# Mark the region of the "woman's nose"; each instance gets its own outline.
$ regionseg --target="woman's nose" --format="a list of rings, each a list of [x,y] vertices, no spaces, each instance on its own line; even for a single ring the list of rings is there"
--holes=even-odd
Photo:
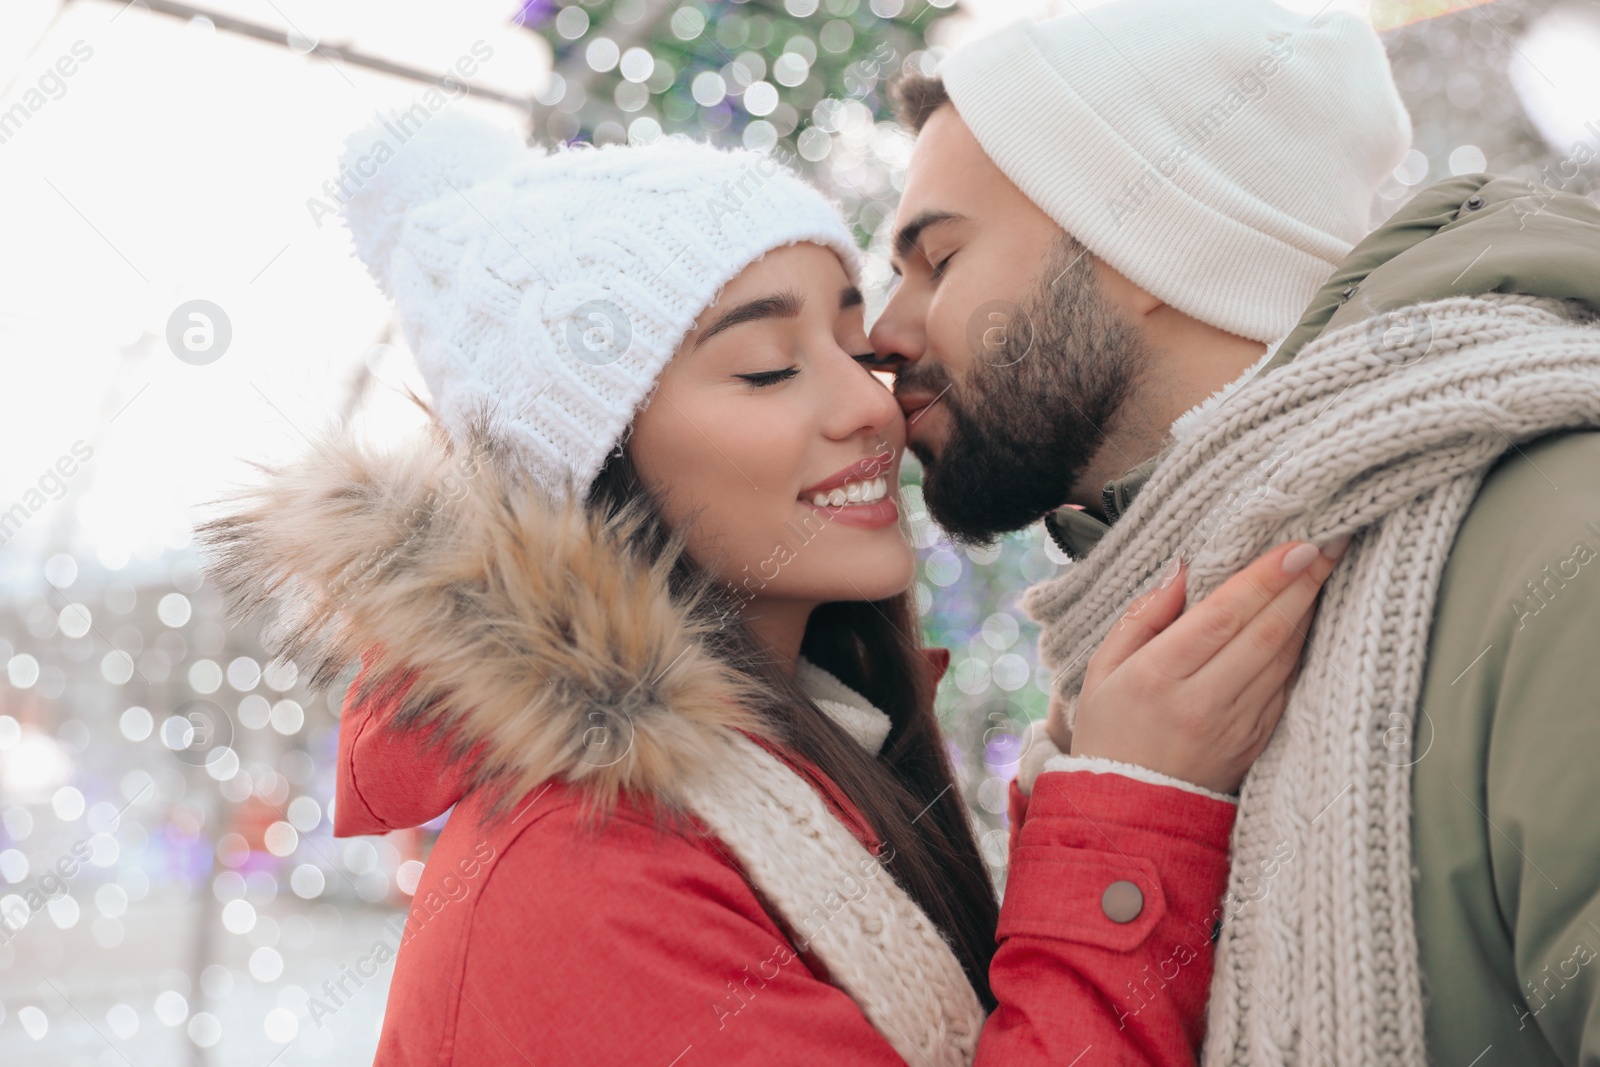
[[[897,425],[903,427],[904,415],[889,386],[850,356],[846,356],[849,368],[840,393],[836,393],[832,403],[834,410],[829,421],[830,435],[841,439],[864,430],[873,435],[887,435]]]

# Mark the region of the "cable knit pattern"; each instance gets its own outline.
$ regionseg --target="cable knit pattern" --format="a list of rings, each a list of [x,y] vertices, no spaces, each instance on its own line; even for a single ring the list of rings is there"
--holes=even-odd
[[[806,241],[834,250],[852,282],[859,278],[859,251],[832,202],[766,152],[721,149],[672,135],[645,146],[576,146],[547,151],[465,112],[446,110],[416,129],[392,109],[346,138],[341,171],[362,178],[339,211],[369,272],[395,302],[402,327],[442,420],[458,435],[485,409],[494,413],[498,434],[519,447],[526,465],[552,496],[583,495],[682,341],[727,282],[770,250]]]
[[[1294,858],[1279,865],[1269,893],[1228,921],[1219,944],[1203,1061],[1209,1065],[1337,1064],[1358,1067],[1424,1063],[1422,997],[1412,916],[1409,744],[1439,579],[1454,536],[1489,466],[1515,444],[1561,429],[1600,426],[1600,331],[1565,304],[1525,296],[1444,299],[1337,331],[1308,346],[1294,361],[1246,384],[1173,445],[1126,513],[1086,558],[1028,592],[1023,605],[1042,624],[1041,653],[1064,699],[1079,692],[1087,659],[1131,600],[1150,586],[1173,553],[1191,562],[1187,588],[1191,604],[1276,543],[1356,535],[1346,556],[1324,587],[1299,679],[1274,738],[1244,783],[1234,838],[1232,890],[1249,897],[1242,883],[1286,842]]]

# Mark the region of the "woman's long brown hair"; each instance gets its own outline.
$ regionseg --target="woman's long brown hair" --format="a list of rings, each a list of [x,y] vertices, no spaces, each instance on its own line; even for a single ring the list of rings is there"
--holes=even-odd
[[[949,941],[986,1011],[996,1005],[987,977],[995,946],[998,906],[933,709],[933,682],[916,634],[921,631],[909,592],[882,600],[829,602],[812,612],[800,652],[888,714],[893,724],[879,756],[869,753],[819,709],[735,616],[724,611],[712,651],[771,697],[755,711],[783,743],[832,778],[886,845],[884,866]],[[681,550],[682,536],[671,533],[624,447],[615,452],[589,491],[587,502],[607,515],[642,513],[649,552],[675,552],[673,587],[704,606],[707,575]]]

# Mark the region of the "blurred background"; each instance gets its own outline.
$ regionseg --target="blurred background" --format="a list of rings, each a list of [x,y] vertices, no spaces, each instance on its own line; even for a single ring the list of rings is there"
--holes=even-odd
[[[782,151],[844,203],[871,256],[869,318],[888,275],[882,243],[912,142],[888,116],[883,85],[903,69],[932,71],[947,49],[1019,17],[1092,9],[1090,0],[465,0],[444,4],[335,0],[224,0],[199,6],[152,0],[6,0],[0,14],[0,540],[0,1064],[28,1065],[368,1063],[376,1043],[390,971],[384,964],[335,1004],[324,985],[352,973],[393,935],[441,821],[417,831],[338,841],[329,834],[341,691],[309,694],[294,664],[269,660],[252,629],[229,625],[191,543],[208,503],[250,478],[243,460],[285,458],[331,422],[350,422],[377,437],[406,434],[417,422],[402,391],[421,388],[382,298],[350,251],[331,182],[341,139],[382,107],[465,107],[541,140],[646,141],[675,131]],[[1306,15],[1337,7],[1369,19],[1382,33],[1416,127],[1415,148],[1382,189],[1374,223],[1434,179],[1485,169],[1588,194],[1600,154],[1600,3],[1289,0]],[[953,548],[920,512],[916,462],[906,461],[921,566],[916,589],[927,641],[954,653],[938,705],[991,861],[1003,861],[1004,799],[1023,726],[1044,714],[1045,685],[1016,596],[1065,562],[1036,528],[981,551]]]

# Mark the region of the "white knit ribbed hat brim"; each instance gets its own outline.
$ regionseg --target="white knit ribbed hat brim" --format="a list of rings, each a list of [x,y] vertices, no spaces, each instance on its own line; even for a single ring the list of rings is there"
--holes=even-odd
[[[1125,0],[1041,22],[1023,20],[948,56],[938,71],[955,108],[988,156],[1024,194],[1100,259],[1170,306],[1230,333],[1269,343],[1286,334],[1339,262],[1369,230],[1374,193],[1409,149],[1411,128],[1376,35],[1362,20],[1336,11],[1309,20],[1265,0],[1235,0],[1215,5],[1183,0]]]

